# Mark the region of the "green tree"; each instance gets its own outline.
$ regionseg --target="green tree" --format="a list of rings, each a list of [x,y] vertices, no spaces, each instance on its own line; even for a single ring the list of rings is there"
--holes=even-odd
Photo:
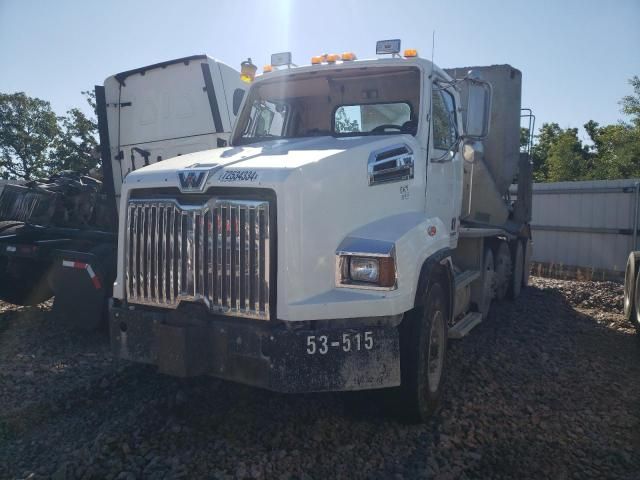
[[[631,123],[621,121],[616,124],[601,126],[596,122],[592,120],[586,123],[584,127],[593,143],[590,154],[592,165],[588,177],[595,179],[611,179],[640,177],[640,78],[634,76],[629,82],[635,93],[625,96],[620,102],[622,113],[631,116]]]
[[[548,167],[547,160],[551,146],[556,140],[562,131],[562,130],[557,123],[545,123],[539,128],[539,133],[536,137],[537,141],[532,147],[531,158],[533,165],[533,173],[534,181],[539,182],[547,181],[548,171]]]
[[[100,164],[99,147],[97,137],[97,123],[94,116],[87,116],[79,108],[72,108],[63,116],[57,118],[49,103],[40,99],[29,97],[21,92],[11,94],[0,94],[0,178],[15,178],[28,180],[45,177],[60,170],[72,170],[87,174]],[[95,113],[95,100],[93,92],[82,92],[90,106]]]
[[[588,155],[577,135],[578,131],[576,128],[569,128],[560,132],[550,145],[547,154],[546,162],[547,170],[547,180],[552,182],[581,180],[587,175],[589,168]]]
[[[98,125],[94,117],[88,117],[79,108],[72,108],[66,112],[66,116],[58,117],[60,132],[55,141],[54,151],[52,157],[52,168],[57,171],[66,170],[72,170],[86,174],[100,165],[99,145],[97,138]],[[86,101],[95,113],[95,93],[90,91],[83,91]]]
[[[633,87],[634,93],[626,96],[619,102],[622,106],[622,112],[632,117],[632,122],[636,128],[640,128],[640,79],[637,75],[628,80],[629,84]]]
[[[68,110],[65,116],[58,118],[60,126],[60,132],[55,141],[55,149],[52,156],[53,167],[56,171],[65,170],[73,170],[85,174],[96,168],[100,162],[99,147],[97,139],[97,123],[93,118],[87,117],[78,107]]]
[[[640,177],[640,125],[638,126],[622,123],[600,127],[597,122],[589,121],[585,127],[593,143],[592,152],[592,168],[590,178],[597,179],[612,179]]]
[[[50,157],[53,143],[59,133],[59,128],[55,114],[52,110],[49,102],[36,98],[29,97],[23,91],[11,94],[0,93],[0,178],[15,178],[28,180],[44,176],[50,171]]]

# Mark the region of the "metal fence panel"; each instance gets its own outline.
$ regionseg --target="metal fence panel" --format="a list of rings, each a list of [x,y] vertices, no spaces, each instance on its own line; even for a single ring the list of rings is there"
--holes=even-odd
[[[623,274],[629,251],[638,247],[633,244],[637,237],[633,231],[638,229],[638,190],[640,180],[636,179],[607,181],[569,182],[535,184],[533,190],[533,213],[532,226],[534,246],[533,261],[541,264],[570,267],[589,270]]]

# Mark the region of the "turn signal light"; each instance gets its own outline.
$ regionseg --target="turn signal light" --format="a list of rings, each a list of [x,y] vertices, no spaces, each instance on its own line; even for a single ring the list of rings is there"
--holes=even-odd
[[[408,49],[404,50],[404,57],[408,57],[406,58],[413,57],[417,57],[418,55],[418,53],[416,49]]]
[[[313,56],[311,59],[311,63],[312,65],[316,65],[321,64],[323,60],[323,56]]]
[[[342,61],[351,61],[356,60],[356,55],[352,52],[344,52],[341,57],[342,59]]]
[[[263,68],[263,73],[268,73],[273,71],[273,67],[270,65],[265,65]]]

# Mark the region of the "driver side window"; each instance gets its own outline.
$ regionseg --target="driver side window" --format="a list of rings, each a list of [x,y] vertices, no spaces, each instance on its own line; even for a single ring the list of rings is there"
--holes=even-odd
[[[453,96],[445,90],[434,90],[432,94],[433,138],[435,149],[446,150],[450,149],[456,141],[457,135],[455,121],[456,121],[455,110],[455,105]]]

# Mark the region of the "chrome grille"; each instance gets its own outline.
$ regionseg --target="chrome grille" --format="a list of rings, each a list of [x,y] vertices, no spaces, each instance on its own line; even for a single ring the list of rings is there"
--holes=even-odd
[[[130,303],[176,308],[181,301],[199,301],[205,303],[212,313],[263,319],[269,319],[270,227],[268,201],[239,200],[212,198],[203,205],[183,205],[174,200],[134,199],[129,201],[127,212],[127,229],[125,267],[127,296]]]

